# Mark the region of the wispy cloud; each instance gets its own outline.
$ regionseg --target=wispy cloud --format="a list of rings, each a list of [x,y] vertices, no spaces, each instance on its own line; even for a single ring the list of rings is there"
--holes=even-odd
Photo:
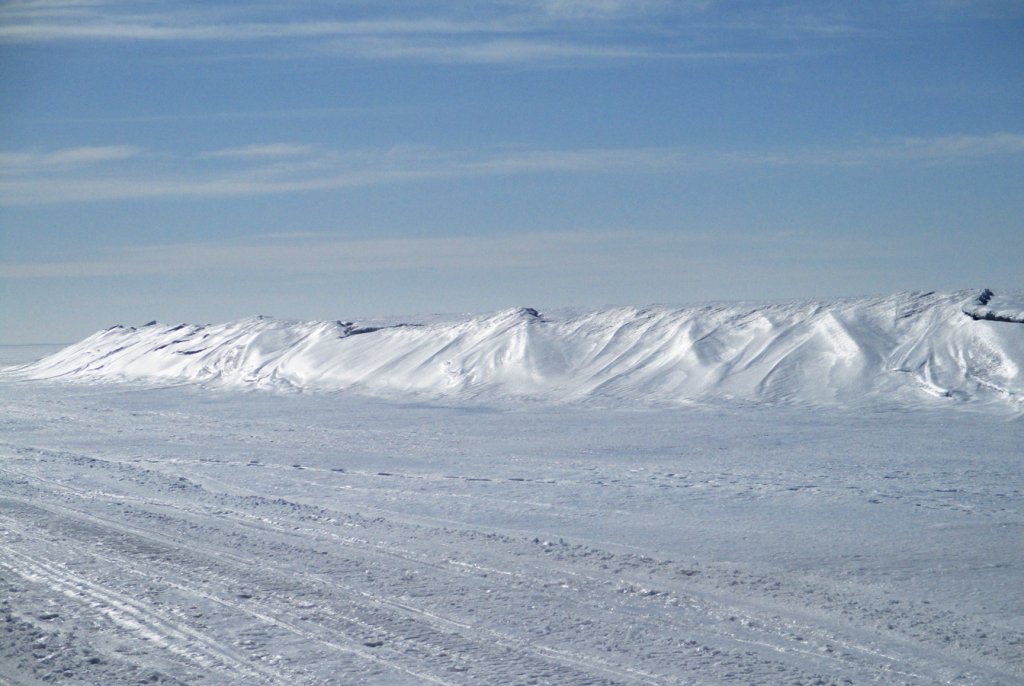
[[[537,3],[543,11],[552,16],[559,17],[565,17],[575,19],[629,15],[653,12],[664,8],[664,2],[660,0],[541,0]],[[699,6],[708,6],[710,2],[702,2]],[[696,3],[688,3],[692,6]]]
[[[793,150],[728,152],[721,156],[723,161],[742,166],[859,166],[886,163],[951,163],[1024,154],[1024,133],[998,132],[984,135],[960,135],[929,137],[910,137],[868,141],[843,147],[823,147]]]
[[[97,16],[93,21],[83,23],[35,21],[0,25],[0,40],[28,42],[71,40],[194,41],[246,41],[272,39],[312,38],[334,36],[414,35],[419,34],[454,35],[495,31],[500,28],[489,24],[431,20],[310,21],[306,22],[191,24],[183,20],[147,21],[142,19],[128,18],[109,20]]]
[[[452,41],[448,38],[403,37],[367,38],[334,42],[325,48],[333,53],[361,59],[399,61],[418,61],[449,64],[492,64],[546,62],[571,59],[606,60],[669,57],[641,46],[591,44],[566,40],[558,41],[520,37],[493,38]]]
[[[560,172],[572,172],[581,173],[623,170],[647,170],[668,169],[678,165],[687,157],[683,151],[671,148],[626,148],[616,149],[544,150],[511,152],[467,163],[467,170],[485,174],[510,174]]]
[[[51,153],[0,153],[0,205],[109,201],[160,197],[195,198],[235,197],[295,193],[420,182],[430,180],[540,174],[679,174],[775,167],[840,167],[901,164],[955,164],[1024,154],[1024,133],[1001,132],[992,134],[902,138],[835,147],[740,151],[669,148],[622,148],[456,151],[414,146],[346,152],[326,151],[301,143],[256,144],[177,158],[166,155],[145,155],[129,145],[104,148],[72,148]],[[76,167],[102,162],[103,167],[89,167],[89,174],[75,173]],[[160,165],[148,170],[144,161],[158,158]],[[209,163],[197,167],[196,159]],[[218,164],[227,159],[232,165]]]
[[[378,117],[412,112],[412,108],[407,106],[379,107],[331,107],[309,108],[290,108],[259,110],[188,112],[143,115],[123,114],[65,116],[59,115],[39,119],[47,123],[138,123],[228,121],[239,120],[308,119],[336,117],[340,116],[355,117]]]
[[[101,278],[143,276],[179,278],[196,274],[260,274],[268,278],[294,277],[315,274],[357,274],[410,270],[482,270],[492,273],[501,270],[596,273],[635,272],[639,269],[674,272],[685,262],[697,269],[706,269],[711,261],[736,269],[737,261],[754,268],[763,268],[766,255],[781,261],[818,263],[823,252],[882,259],[907,249],[900,238],[881,246],[875,241],[815,231],[783,231],[763,235],[738,232],[659,232],[633,227],[616,230],[571,229],[543,232],[511,232],[496,234],[422,237],[374,238],[348,238],[329,233],[296,231],[253,236],[229,242],[200,242],[116,247],[89,259],[42,262],[0,262],[0,280]]]
[[[313,152],[314,148],[310,145],[290,143],[275,143],[273,144],[262,144],[204,152],[198,156],[202,159],[228,159],[251,160],[273,158],[307,156]]]
[[[306,4],[299,20],[294,12],[274,11],[268,6],[211,2],[188,10],[141,2],[97,3],[57,3],[15,2],[0,6],[0,43],[97,42],[188,42],[229,46],[254,42],[273,42],[279,49],[264,54],[297,51],[357,60],[394,60],[454,64],[524,64],[592,60],[674,59],[679,60],[755,60],[792,53],[792,37],[834,39],[854,24],[817,4],[785,5],[773,12],[738,9],[708,0],[539,0],[518,3],[496,0],[462,3],[430,1],[411,3],[382,0],[378,3],[347,3],[343,6]]]
[[[905,139],[898,144],[889,146],[881,145],[873,149],[869,149],[868,154],[874,154],[881,158],[904,159],[925,159],[938,160],[1019,154],[1024,153],[1024,134],[1001,132],[988,135],[962,135],[927,138],[921,137],[913,137]]]
[[[374,271],[433,268],[515,268],[544,266],[564,268],[567,263],[608,252],[606,260],[612,263],[616,251],[606,252],[607,244],[636,241],[637,231],[570,231],[481,236],[446,236],[426,238],[344,239],[323,234],[299,232],[277,234],[271,241],[266,235],[229,243],[191,243],[122,247],[96,259],[29,263],[0,262],[0,279],[71,278],[151,275],[176,275],[213,270],[230,273],[236,271],[274,273],[362,273]]]
[[[71,168],[130,159],[140,155],[139,149],[133,146],[101,146],[97,147],[83,146],[56,150],[47,153],[27,152],[0,152],[0,173],[24,173],[28,171],[38,171]]]
[[[448,40],[470,37],[477,44],[484,35],[508,40],[546,40],[550,42],[599,46],[645,46],[652,52],[687,53],[686,47],[731,44],[738,38],[755,35],[775,39],[818,36],[831,39],[889,26],[895,21],[921,21],[973,16],[1020,16],[1023,10],[1018,0],[920,0],[908,3],[824,3],[811,0],[792,0],[770,3],[724,3],[713,0],[556,0],[451,2],[444,0],[380,0],[373,2],[263,4],[216,1],[187,5],[133,1],[16,0],[0,3],[0,42],[96,41],[100,40],[226,42],[360,37]],[[655,50],[651,40],[671,38]]]

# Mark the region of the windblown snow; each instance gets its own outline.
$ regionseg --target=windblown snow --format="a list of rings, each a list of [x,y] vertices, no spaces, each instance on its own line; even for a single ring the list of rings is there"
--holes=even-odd
[[[458,321],[373,326],[344,322],[297,322],[258,317],[217,325],[151,325],[107,329],[19,371],[28,378],[178,382],[319,390],[349,390],[371,395],[467,400],[523,399],[598,403],[673,403],[718,400],[848,403],[871,398],[912,403],[931,398],[994,402],[1020,408],[1024,394],[1024,327],[1024,296],[984,292],[904,293],[883,297],[817,302],[715,305],[688,308],[626,307],[553,316],[526,307]]]

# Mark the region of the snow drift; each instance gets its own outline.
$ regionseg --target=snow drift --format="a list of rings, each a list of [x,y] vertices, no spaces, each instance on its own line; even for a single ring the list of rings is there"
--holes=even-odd
[[[875,399],[900,403],[972,401],[1007,405],[1018,411],[1024,408],[1024,315],[1024,297],[986,292],[904,293],[883,297],[816,302],[714,305],[684,308],[626,307],[548,317],[526,307],[453,322],[370,326],[346,322],[294,322],[258,317],[217,325],[117,327],[102,331],[33,364],[7,371],[30,379],[131,380],[319,390],[346,390],[374,395],[459,400],[518,400],[663,403],[721,400],[846,404]]]

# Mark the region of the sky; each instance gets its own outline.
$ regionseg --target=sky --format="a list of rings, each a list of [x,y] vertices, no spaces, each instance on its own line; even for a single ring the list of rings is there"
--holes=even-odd
[[[259,313],[289,319],[357,319],[388,315],[487,312],[509,307],[553,308],[819,298],[962,288],[1024,289],[1024,2],[992,0],[789,1],[719,0],[277,0],[270,2],[139,0],[18,0],[0,3],[0,344],[71,342],[114,324],[222,322]]]

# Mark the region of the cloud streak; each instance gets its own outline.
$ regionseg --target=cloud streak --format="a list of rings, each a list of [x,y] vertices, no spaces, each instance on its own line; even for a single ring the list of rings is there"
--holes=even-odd
[[[68,40],[193,41],[197,42],[224,41],[282,40],[286,39],[349,36],[411,35],[455,35],[501,31],[500,27],[490,24],[431,20],[323,21],[260,23],[191,24],[183,20],[163,22],[135,20],[108,20],[99,17],[83,23],[31,21],[0,26],[0,40],[12,42],[48,42]]]
[[[985,135],[958,135],[931,137],[909,137],[894,139],[868,141],[844,147],[824,147],[783,151],[729,152],[721,154],[720,159],[723,163],[739,166],[764,167],[803,166],[848,167],[894,163],[964,163],[979,159],[1006,157],[1024,154],[1024,134],[1009,132],[998,132]]]
[[[61,149],[47,153],[27,152],[0,152],[0,173],[6,174],[79,167],[126,160],[134,158],[140,154],[140,150],[133,146],[123,145],[119,146],[85,146]]]
[[[740,258],[762,263],[766,255],[785,261],[817,260],[827,250],[876,259],[889,257],[903,245],[878,246],[877,242],[803,231],[741,236],[731,233],[663,233],[634,228],[627,230],[592,230],[574,229],[544,232],[517,232],[485,235],[352,239],[326,233],[298,231],[259,235],[231,242],[204,242],[120,247],[92,259],[39,262],[0,262],[0,280],[69,279],[146,276],[179,278],[196,274],[260,274],[268,277],[428,270],[518,270],[599,273],[635,272],[639,268],[676,271],[683,260],[706,268],[709,261],[733,262]]]
[[[238,271],[285,272],[293,274],[336,272],[360,273],[364,272],[430,268],[449,269],[519,268],[557,265],[564,269],[567,263],[606,253],[606,244],[635,241],[638,232],[563,231],[557,232],[486,236],[454,236],[426,238],[358,239],[340,240],[324,234],[300,232],[286,233],[230,243],[193,243],[127,247],[119,249],[100,259],[31,263],[0,262],[0,279],[31,279],[177,275],[212,270],[227,272]],[[611,263],[616,253],[611,251],[606,258]]]
[[[382,2],[318,8],[315,4],[303,6],[302,19],[295,19],[296,11],[278,13],[244,4],[209,3],[201,9],[153,11],[155,6],[139,2],[107,3],[10,3],[0,7],[0,43],[19,44],[70,42],[183,42],[227,46],[256,42],[272,42],[287,54],[318,54],[339,59],[485,65],[551,63],[599,60],[757,60],[793,54],[793,38],[830,40],[851,33],[848,22],[815,5],[785,5],[770,12],[737,9],[707,0],[669,2],[664,0],[540,0],[518,3],[490,0],[471,3],[413,2]]]
[[[288,143],[266,144],[252,145],[236,148],[224,149],[206,152],[199,154],[200,159],[221,159],[254,160],[270,158],[277,158],[306,156],[312,153],[314,149],[311,145]]]
[[[784,150],[723,151],[671,148],[572,149],[568,150],[447,151],[430,148],[405,147],[344,153],[320,150],[302,143],[269,143],[207,152],[174,161],[165,155],[145,155],[129,145],[104,148],[71,148],[46,154],[10,152],[0,154],[0,206],[125,200],[145,198],[215,198],[297,193],[410,183],[434,180],[546,174],[681,174],[778,167],[846,167],[901,164],[959,164],[1024,154],[1024,134],[1000,132],[992,134],[905,138],[840,147]],[[147,169],[142,162],[149,157],[161,160],[158,169]],[[209,167],[196,167],[195,160],[208,162]],[[88,174],[73,173],[88,164]],[[225,169],[225,160],[234,163]]]

